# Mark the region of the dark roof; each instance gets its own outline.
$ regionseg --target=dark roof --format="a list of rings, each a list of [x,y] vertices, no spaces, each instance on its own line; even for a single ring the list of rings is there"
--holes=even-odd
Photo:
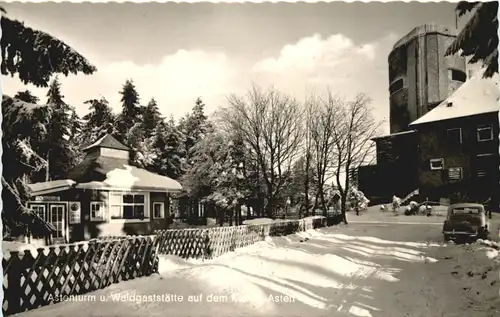
[[[114,149],[128,151],[132,150],[131,149],[121,143],[112,136],[108,134],[107,134],[102,137],[92,144],[83,149],[83,151],[87,151],[94,148],[99,147]]]

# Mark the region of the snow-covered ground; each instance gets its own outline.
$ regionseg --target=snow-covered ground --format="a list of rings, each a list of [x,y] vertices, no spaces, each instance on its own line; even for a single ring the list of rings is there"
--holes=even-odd
[[[313,230],[289,236],[271,238],[212,260],[185,260],[172,256],[161,256],[159,274],[113,285],[107,288],[70,301],[48,306],[21,314],[21,316],[134,316],[188,316],[192,317],[211,316],[381,316],[457,316],[456,312],[468,312],[461,306],[461,283],[466,283],[462,278],[456,279],[451,271],[456,270],[459,276],[467,276],[466,268],[473,266],[480,271],[489,269],[485,254],[493,251],[487,247],[446,245],[434,239],[426,240],[425,236],[440,228],[431,227],[393,225],[375,226],[354,225]],[[476,292],[488,293],[479,280],[464,278]],[[465,256],[473,251],[475,261]],[[399,235],[400,239],[387,237],[394,234]],[[493,316],[477,314],[473,316]]]
[[[41,245],[37,245],[31,244],[15,241],[2,241],[2,251],[5,255],[6,254],[13,251],[23,252],[27,250],[31,251],[32,254],[36,255],[38,251],[37,250],[38,247],[44,247]]]

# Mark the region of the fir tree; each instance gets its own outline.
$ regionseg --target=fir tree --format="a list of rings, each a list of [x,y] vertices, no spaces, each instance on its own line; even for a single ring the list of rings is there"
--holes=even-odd
[[[139,104],[139,96],[134,84],[132,80],[127,80],[120,92],[122,105],[122,110],[118,118],[118,130],[121,136],[121,140],[126,143],[127,141],[127,135],[134,125],[141,120],[141,107]]]
[[[47,104],[53,109],[52,119],[48,128],[48,136],[44,148],[44,155],[48,163],[48,169],[45,176],[46,180],[56,179],[64,176],[65,172],[73,166],[73,156],[70,142],[71,130],[74,124],[71,120],[71,114],[74,109],[64,102],[60,83],[57,77],[50,84],[47,96]]]
[[[20,91],[13,97],[16,99],[18,99],[29,103],[36,104],[41,100],[36,96],[31,93],[31,91],[27,90],[24,91]]]
[[[473,11],[473,13],[468,22],[447,50],[445,55],[451,55],[461,51],[461,56],[471,56],[470,63],[482,62],[485,68],[484,77],[490,77],[498,72],[498,46],[499,42],[498,35],[498,1],[484,2],[472,2],[462,1],[457,4],[456,11],[459,17]]]
[[[183,160],[182,149],[182,136],[176,125],[174,120],[171,116],[168,121],[162,120],[157,126],[152,137],[153,140],[152,145],[156,152],[153,160],[154,171],[161,174],[177,180],[181,174]]]
[[[143,127],[144,133],[146,138],[150,138],[153,134],[158,124],[162,121],[162,117],[158,106],[156,100],[152,98],[144,109],[143,114]]]
[[[111,109],[107,100],[103,97],[99,99],[93,99],[85,101],[85,104],[88,104],[90,112],[83,117],[84,123],[82,129],[82,138],[81,143],[83,146],[87,146],[106,134],[115,135],[116,137],[117,131],[115,125],[115,117]]]
[[[44,222],[24,205],[28,198],[26,185],[24,180],[26,175],[46,168],[46,162],[34,149],[39,147],[38,141],[46,139],[48,127],[51,117],[51,108],[8,97],[4,95],[2,101],[2,123],[3,133],[2,138],[3,150],[2,197],[5,208],[2,213],[3,233],[4,238],[26,233],[26,228],[30,231]],[[1,74],[6,75],[17,75],[23,83],[37,86],[47,87],[51,76],[55,74],[93,74],[97,69],[85,58],[66,44],[44,32],[26,27],[23,23],[5,16],[5,10],[0,7],[2,12],[1,23],[2,34],[1,47],[2,58],[1,65]],[[48,233],[39,231],[38,234]]]
[[[183,135],[184,141],[184,155],[186,159],[187,164],[191,165],[193,163],[191,158],[192,154],[192,148],[202,140],[207,134],[211,129],[211,125],[208,118],[205,114],[205,105],[200,97],[196,101],[191,113],[182,119],[179,125],[179,128]]]
[[[11,19],[5,16],[5,10],[0,7],[3,12],[1,19],[1,28],[2,32],[1,47],[2,60],[1,63],[1,74],[13,76],[17,74],[19,79],[25,84],[32,84],[39,87],[47,87],[51,76],[55,74],[63,74],[65,75],[81,73],[88,74],[92,74],[97,70],[95,66],[91,65],[89,61],[65,43],[54,37],[44,32],[26,27],[23,22]]]
[[[154,159],[154,155],[151,138],[146,138],[144,132],[141,122],[137,122],[128,132],[126,136],[128,146],[131,148],[130,158],[132,164],[138,167],[146,169],[150,169]]]

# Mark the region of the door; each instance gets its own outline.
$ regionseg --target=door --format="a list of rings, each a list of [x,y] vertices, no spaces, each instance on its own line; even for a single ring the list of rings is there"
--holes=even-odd
[[[50,205],[50,210],[48,222],[52,224],[55,227],[56,231],[53,235],[54,242],[59,243],[64,243],[66,239],[66,233],[65,235],[66,229],[65,216],[66,210],[65,205],[55,204]]]

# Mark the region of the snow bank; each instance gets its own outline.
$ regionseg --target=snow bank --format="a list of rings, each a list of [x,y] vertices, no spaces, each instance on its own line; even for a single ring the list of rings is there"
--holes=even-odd
[[[32,255],[36,256],[38,253],[37,247],[38,248],[43,246],[37,246],[32,244],[24,243],[16,241],[2,241],[2,248],[3,254],[6,254],[12,251],[25,252],[23,251],[28,250],[30,251]]]
[[[482,246],[485,241],[478,241],[479,243],[460,245],[455,246],[452,248],[447,248],[446,258],[453,259],[456,263],[454,269],[451,273],[462,293],[465,300],[478,309],[486,311],[492,311],[500,308],[500,299],[498,295],[498,288],[500,265],[500,258],[498,250],[488,247]]]
[[[243,224],[246,225],[256,225],[267,224],[275,222],[273,219],[269,218],[255,218],[257,219],[252,219],[243,221]]]
[[[171,273],[179,270],[188,268],[197,263],[199,261],[193,260],[186,260],[174,255],[159,255],[158,273],[161,274]]]

